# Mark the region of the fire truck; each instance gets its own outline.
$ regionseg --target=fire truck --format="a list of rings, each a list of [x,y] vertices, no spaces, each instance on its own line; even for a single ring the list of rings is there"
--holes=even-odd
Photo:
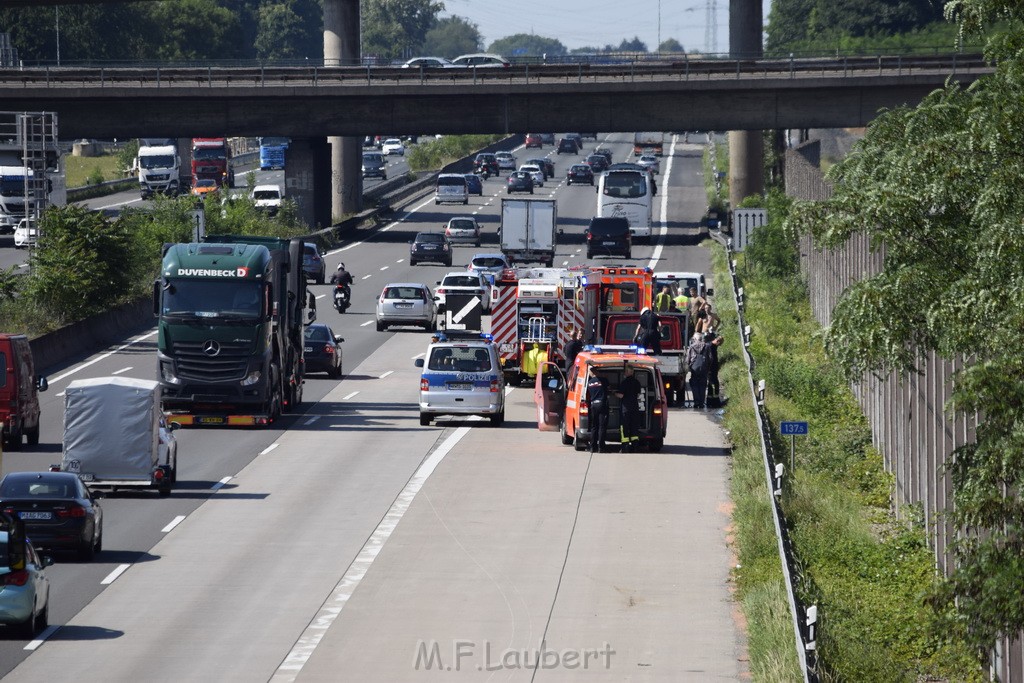
[[[578,306],[581,271],[574,269],[552,268],[510,268],[496,278],[492,288],[491,311],[491,335],[497,345],[506,381],[517,384],[535,373],[527,355],[536,343],[546,354],[547,360],[561,364],[564,360],[561,351],[570,340],[573,328],[583,328],[583,310]]]
[[[652,269],[632,266],[589,266],[579,275],[580,287],[576,294],[578,307],[583,319],[584,339],[589,343],[604,343],[607,316],[618,313],[639,313],[646,307],[652,307],[654,294],[654,278]]]

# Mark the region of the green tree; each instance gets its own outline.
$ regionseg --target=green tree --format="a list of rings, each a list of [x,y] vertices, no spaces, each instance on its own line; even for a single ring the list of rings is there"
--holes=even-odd
[[[179,0],[175,2],[152,3],[151,18],[153,25],[160,28],[153,37],[152,50],[157,58],[171,60],[186,60],[220,58],[240,58],[252,55],[236,41],[236,36],[241,33],[242,23],[238,14],[220,6],[213,0]]]
[[[488,46],[488,51],[506,56],[540,56],[546,54],[550,56],[562,56],[567,54],[567,48],[557,39],[544,37],[533,34],[521,34],[508,36],[494,41]]]
[[[647,52],[647,45],[637,37],[636,35],[632,40],[623,39],[617,49],[624,52]]]
[[[430,0],[365,0],[362,4],[362,50],[364,54],[378,56],[390,59],[401,59],[418,52],[423,44],[427,33],[436,23],[438,14],[445,9],[443,3]]]
[[[286,0],[277,2],[266,2],[258,7],[258,31],[255,41],[256,56],[265,59],[274,59],[321,58],[323,54],[323,8],[314,0]]]
[[[942,19],[942,3],[935,0],[848,0],[838,3],[821,0],[774,0],[768,17],[766,51],[793,50],[799,43],[819,43],[825,48],[835,48],[834,43],[842,36],[865,36],[876,37],[910,32]]]
[[[1019,350],[1024,318],[1024,196],[1020,191],[1019,151],[1024,145],[1024,26],[1019,3],[1006,0],[955,0],[946,7],[968,38],[999,19],[1005,23],[987,39],[987,52],[997,70],[966,89],[952,84],[929,95],[918,107],[893,110],[876,118],[853,154],[829,172],[836,191],[827,202],[796,204],[787,228],[812,233],[819,244],[837,246],[854,234],[863,234],[886,255],[880,273],[855,283],[841,296],[825,339],[828,351],[853,379],[866,373],[911,372],[920,354],[933,351],[948,359],[969,359],[955,379],[950,409],[980,419],[973,441],[957,449],[949,468],[953,483],[952,523],[961,531],[953,546],[956,562],[952,576],[939,587],[933,600],[940,616],[966,628],[978,653],[988,652],[999,634],[1017,634],[1024,626],[1024,435],[1024,359]]]
[[[425,55],[444,57],[450,59],[463,54],[477,52],[481,49],[482,38],[477,25],[461,17],[453,16],[439,19],[434,27],[429,30],[425,36],[422,50]]]
[[[685,52],[683,45],[679,41],[674,38],[669,38],[661,42],[658,48],[658,52]]]

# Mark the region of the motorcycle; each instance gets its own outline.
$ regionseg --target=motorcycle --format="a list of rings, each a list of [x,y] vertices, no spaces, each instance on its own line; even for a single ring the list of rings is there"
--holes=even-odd
[[[335,309],[339,313],[343,313],[348,309],[351,304],[351,293],[350,286],[346,284],[337,284],[335,288],[333,301]]]
[[[477,166],[474,171],[478,175],[484,180],[489,179],[490,175],[490,169],[486,164],[482,164]]]

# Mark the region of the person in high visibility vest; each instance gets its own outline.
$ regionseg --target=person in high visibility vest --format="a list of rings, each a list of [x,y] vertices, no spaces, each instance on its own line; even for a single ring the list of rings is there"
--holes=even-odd
[[[673,299],[677,307],[680,311],[684,311],[688,310],[690,298],[685,294],[685,288],[680,288],[675,294]]]
[[[655,310],[659,312],[668,312],[672,298],[669,285],[665,284],[662,287],[660,291],[655,298]]]

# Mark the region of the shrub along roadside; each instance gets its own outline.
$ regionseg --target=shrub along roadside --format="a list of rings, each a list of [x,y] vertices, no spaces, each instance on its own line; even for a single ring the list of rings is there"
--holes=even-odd
[[[450,163],[466,156],[506,137],[506,135],[452,135],[429,141],[423,141],[407,151],[407,161],[412,171],[434,170],[439,169]]]
[[[880,455],[872,448],[869,430],[849,387],[823,352],[804,286],[797,275],[796,251],[779,227],[788,207],[777,194],[769,198],[770,224],[758,230],[746,255],[737,255],[739,277],[745,292],[747,318],[754,332],[751,344],[759,379],[767,380],[767,404],[774,424],[790,418],[809,421],[811,436],[797,442],[796,472],[788,472],[782,502],[805,580],[797,588],[806,604],[819,605],[818,656],[823,681],[983,680],[983,673],[957,633],[935,633],[936,616],[923,602],[935,580],[934,561],[921,526],[898,520],[890,512],[891,477],[885,472]],[[715,279],[722,291],[728,277],[725,251],[715,245]],[[777,435],[776,452],[789,454],[789,444]],[[738,534],[741,560],[746,550],[744,534]],[[746,600],[742,601],[749,620],[754,620]],[[737,576],[742,589],[746,563]],[[752,669],[759,669],[751,646]]]

